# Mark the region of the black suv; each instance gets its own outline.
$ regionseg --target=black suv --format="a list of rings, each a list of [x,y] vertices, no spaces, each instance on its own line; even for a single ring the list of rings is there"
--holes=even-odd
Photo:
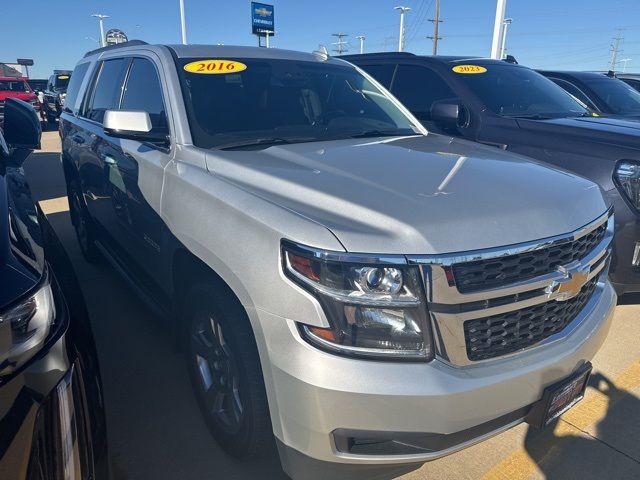
[[[47,120],[51,123],[55,122],[62,112],[68,86],[72,73],[71,71],[63,70],[55,70],[53,75],[50,75],[44,95],[44,103],[43,107],[46,115]]]
[[[467,57],[419,56],[408,53],[377,53],[379,54],[348,55],[343,58],[361,67],[387,88],[430,130],[487,144],[525,155],[574,172],[598,183],[616,212],[616,233],[611,278],[619,294],[640,291],[640,122],[601,117],[582,105],[558,85],[531,69],[505,61]]]
[[[104,409],[96,351],[82,294],[69,259],[46,218],[34,203],[21,165],[33,148],[39,148],[41,129],[36,114],[31,106],[19,100],[7,99],[5,110],[4,136],[0,131],[0,429],[0,479],[17,480],[109,479]]]
[[[612,75],[608,75],[596,72],[552,71],[542,71],[537,71],[551,80],[600,115],[609,116],[617,116],[627,119],[640,120],[640,93],[628,84]]]

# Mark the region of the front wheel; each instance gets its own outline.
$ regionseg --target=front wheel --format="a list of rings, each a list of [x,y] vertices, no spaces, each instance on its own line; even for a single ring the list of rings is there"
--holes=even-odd
[[[262,457],[274,451],[274,442],[263,378],[258,354],[250,324],[243,309],[227,298],[215,287],[213,282],[195,285],[188,294],[185,302],[186,342],[186,360],[192,382],[201,411],[212,434],[224,450],[237,458],[252,459]]]

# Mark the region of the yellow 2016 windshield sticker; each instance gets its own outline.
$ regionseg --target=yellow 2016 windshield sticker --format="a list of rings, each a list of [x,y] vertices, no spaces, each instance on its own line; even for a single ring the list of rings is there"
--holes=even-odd
[[[488,70],[484,67],[476,65],[458,65],[451,68],[455,73],[464,74],[479,74],[484,73]]]
[[[206,60],[198,60],[184,65],[184,70],[188,72],[200,74],[228,74],[240,72],[246,69],[248,67],[243,63],[231,60],[217,59],[208,59]]]

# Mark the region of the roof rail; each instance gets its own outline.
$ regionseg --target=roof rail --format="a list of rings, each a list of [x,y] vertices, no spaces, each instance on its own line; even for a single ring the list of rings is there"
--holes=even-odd
[[[344,57],[359,56],[374,57],[379,56],[392,55],[396,56],[397,55],[415,57],[416,55],[412,53],[408,52],[396,52],[390,51],[392,52],[379,52],[359,54],[347,54],[338,56],[337,58]]]
[[[89,51],[85,54],[83,58],[99,53],[125,47],[143,45],[148,45],[148,43],[141,40],[130,40],[130,41],[122,43],[107,46],[96,49]]]

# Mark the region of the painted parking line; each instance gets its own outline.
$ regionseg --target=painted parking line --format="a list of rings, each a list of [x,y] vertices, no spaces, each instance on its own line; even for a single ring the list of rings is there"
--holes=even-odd
[[[636,361],[626,369],[613,381],[614,391],[605,393],[595,389],[589,389],[587,397],[581,402],[564,414],[554,428],[554,436],[559,437],[581,435],[607,415],[607,411],[613,408],[616,404],[629,395],[633,395],[631,392],[640,386],[640,359]],[[561,449],[551,446],[548,453],[544,458],[534,461],[523,447],[508,456],[490,470],[483,476],[483,480],[508,480],[528,479],[538,472],[540,463],[548,463],[561,453]]]
[[[54,198],[52,199],[42,200],[38,202],[40,207],[45,215],[46,215],[69,211],[68,197],[64,196],[62,197]]]

